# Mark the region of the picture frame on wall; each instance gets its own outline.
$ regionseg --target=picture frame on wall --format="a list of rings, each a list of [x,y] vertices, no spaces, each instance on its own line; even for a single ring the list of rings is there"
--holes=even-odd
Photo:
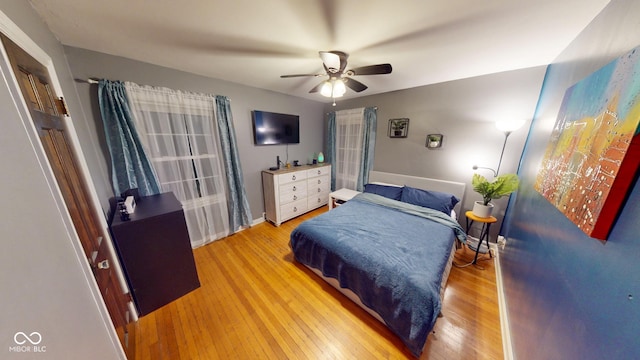
[[[395,119],[390,119],[389,121],[388,136],[391,138],[405,138],[408,136],[409,120],[408,118],[397,118]]]
[[[443,136],[442,134],[428,134],[426,139],[426,143],[425,146],[429,149],[436,149],[441,147],[442,146]]]
[[[640,122],[640,73],[640,46],[614,60],[567,89],[541,165],[533,188],[544,197],[589,237],[606,241],[626,200],[640,166],[640,137],[637,133]]]

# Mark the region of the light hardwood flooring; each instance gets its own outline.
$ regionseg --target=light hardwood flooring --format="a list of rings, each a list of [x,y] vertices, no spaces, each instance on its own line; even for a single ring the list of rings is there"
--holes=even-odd
[[[276,227],[268,223],[263,223],[229,237],[193,250],[202,287],[140,319],[136,325],[135,344],[136,359],[390,359],[414,359],[399,339],[383,325],[303,266],[295,262],[288,244],[290,231],[302,221],[326,211],[324,207]],[[442,315],[438,320],[420,359],[503,359],[503,354],[493,259],[480,262],[484,270],[471,266],[452,269],[445,294]],[[470,250],[463,248],[456,252],[456,263],[469,262],[474,256]]]

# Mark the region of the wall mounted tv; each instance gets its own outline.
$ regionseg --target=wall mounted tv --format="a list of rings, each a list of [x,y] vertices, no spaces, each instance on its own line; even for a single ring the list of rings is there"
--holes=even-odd
[[[294,144],[299,143],[299,115],[292,115],[255,110],[252,112],[254,136],[254,143],[257,145]]]

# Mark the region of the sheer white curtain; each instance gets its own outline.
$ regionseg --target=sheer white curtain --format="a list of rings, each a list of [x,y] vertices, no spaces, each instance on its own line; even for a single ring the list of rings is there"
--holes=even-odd
[[[332,161],[335,168],[335,189],[346,188],[356,190],[361,165],[364,122],[364,108],[336,111],[335,150],[335,157]]]
[[[172,191],[182,204],[193,248],[206,244],[229,234],[229,216],[226,196],[227,190],[218,134],[215,117],[215,95],[192,93],[157,87],[143,86],[126,81],[125,86],[137,130],[143,143],[147,150],[160,181],[163,192]]]

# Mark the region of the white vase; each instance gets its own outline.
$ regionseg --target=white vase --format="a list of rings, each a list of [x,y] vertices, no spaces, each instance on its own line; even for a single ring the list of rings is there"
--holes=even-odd
[[[475,201],[472,211],[473,214],[478,217],[485,218],[490,217],[493,210],[494,206],[491,202],[487,205],[483,205],[483,201]]]

